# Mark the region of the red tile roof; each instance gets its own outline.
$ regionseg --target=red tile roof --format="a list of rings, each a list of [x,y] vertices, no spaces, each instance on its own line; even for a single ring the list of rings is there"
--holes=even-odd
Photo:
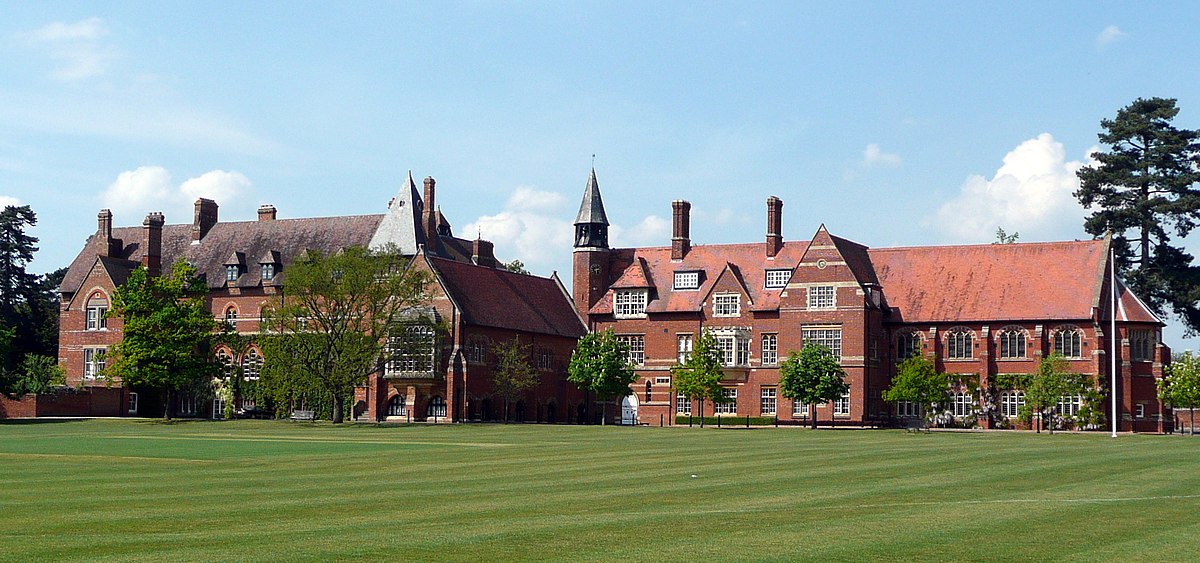
[[[1107,243],[1101,239],[1091,241],[915,247],[872,249],[868,252],[888,303],[893,309],[893,321],[922,322],[984,321],[988,320],[1091,319],[1106,265]]]
[[[643,275],[642,263],[651,288],[650,300],[647,306],[647,312],[697,311],[727,265],[733,265],[736,273],[749,292],[755,310],[770,310],[778,308],[780,289],[765,289],[765,269],[793,269],[808,248],[808,241],[791,241],[786,243],[774,259],[767,258],[765,243],[693,246],[682,261],[671,261],[671,247],[659,247],[613,250],[611,275],[622,280]],[[699,290],[673,290],[675,271],[703,271]],[[611,291],[594,305],[588,313],[612,313]]]
[[[536,333],[573,337],[580,337],[586,333],[586,328],[567,294],[557,279],[510,272],[505,270],[428,256],[428,262],[468,324]]]

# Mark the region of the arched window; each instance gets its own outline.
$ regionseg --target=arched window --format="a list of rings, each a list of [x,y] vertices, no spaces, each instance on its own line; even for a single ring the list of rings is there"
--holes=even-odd
[[[106,330],[107,326],[106,314],[109,307],[109,301],[107,297],[103,292],[97,291],[90,296],[86,303],[86,330]]]
[[[963,417],[968,416],[973,413],[975,404],[974,396],[971,393],[963,391],[952,393],[952,412],[955,417]]]
[[[228,378],[234,375],[234,365],[233,360],[228,350],[222,347],[217,353],[217,361],[220,367],[221,376],[224,378]]]
[[[440,396],[435,396],[430,399],[427,407],[426,414],[427,417],[446,417],[447,407],[445,399]]]
[[[910,331],[912,332],[901,333],[897,339],[897,360],[903,360],[921,354],[922,346],[922,339],[919,331]]]
[[[407,416],[407,410],[406,397],[398,394],[391,398],[387,406],[387,416],[392,417]]]
[[[971,359],[973,356],[973,334],[969,329],[961,327],[956,327],[947,332],[946,341],[946,359]]]
[[[1079,328],[1073,327],[1066,327],[1056,332],[1054,344],[1054,352],[1066,358],[1078,359],[1082,357],[1082,332]]]
[[[1008,390],[1000,394],[1001,415],[1008,418],[1014,418],[1018,416],[1020,409],[1025,403],[1025,399],[1024,392],[1020,390]]]
[[[255,348],[250,348],[243,356],[241,364],[244,379],[258,379],[260,375],[263,362],[262,357]]]
[[[1025,332],[1018,327],[1007,327],[999,333],[1000,353],[1000,359],[1023,359],[1027,357],[1026,353],[1027,343]]]
[[[238,318],[238,311],[235,305],[230,304],[225,310],[224,317],[226,322],[231,324],[235,324]]]

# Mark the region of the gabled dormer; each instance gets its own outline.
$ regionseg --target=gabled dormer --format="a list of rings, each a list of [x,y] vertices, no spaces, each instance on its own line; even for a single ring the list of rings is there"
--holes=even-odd
[[[275,278],[281,270],[282,264],[280,251],[268,250],[258,260],[260,271],[260,279],[263,284],[272,284]]]
[[[616,318],[645,318],[649,302],[653,297],[652,292],[654,285],[650,275],[648,265],[644,259],[638,258],[629,265],[618,280],[611,285],[613,293],[613,313]]]
[[[870,260],[866,246],[831,235],[822,223],[787,284],[787,290],[792,301],[798,301],[801,307],[811,311],[834,310],[846,305],[861,306],[865,304],[876,307],[883,303],[881,287]]]
[[[235,251],[224,261],[225,273],[224,281],[226,285],[234,285],[240,277],[245,274],[247,269],[246,262],[245,253]]]
[[[740,317],[752,308],[754,301],[752,295],[748,289],[739,268],[734,264],[726,262],[725,266],[717,277],[706,295],[705,305],[708,316],[716,318],[729,318]]]

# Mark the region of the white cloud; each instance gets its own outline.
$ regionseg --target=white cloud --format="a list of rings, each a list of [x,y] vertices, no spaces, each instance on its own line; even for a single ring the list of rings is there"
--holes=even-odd
[[[879,145],[875,143],[870,143],[866,147],[863,153],[863,157],[860,164],[863,168],[870,168],[878,166],[889,167],[894,167],[901,164],[901,158],[899,155],[882,151]]]
[[[18,35],[29,46],[44,53],[59,63],[50,73],[51,78],[64,82],[74,82],[106,74],[112,62],[119,56],[117,49],[106,41],[110,30],[101,18],[90,18],[73,23],[61,22],[53,22],[35,30]]]
[[[14,197],[6,196],[0,196],[0,209],[9,206],[20,206],[21,204],[20,200]]]
[[[1076,171],[1085,164],[1079,161],[1066,161],[1063,145],[1046,132],[1037,137],[1023,142],[1004,157],[1003,164],[989,181],[982,176],[970,176],[962,185],[958,196],[940,207],[934,216],[925,220],[923,224],[936,228],[957,242],[989,242],[999,226],[1010,233],[1019,231],[1022,240],[1075,238],[1080,235],[1085,211],[1072,194],[1079,186]]]
[[[116,224],[138,224],[147,212],[163,211],[169,223],[186,223],[192,221],[192,207],[196,198],[205,197],[214,200],[227,211],[230,204],[238,204],[253,186],[242,173],[215,170],[187,180],[177,186],[172,181],[170,173],[161,166],[143,166],[136,169],[120,173],[115,181],[109,185],[101,197],[103,205],[113,211]],[[229,216],[228,211],[222,215]]]
[[[670,220],[653,215],[649,215],[636,225],[626,229],[615,225],[610,230],[610,242],[613,247],[620,247],[664,246],[671,244],[671,236],[672,226]]]
[[[502,260],[520,259],[532,272],[541,273],[547,268],[557,265],[563,256],[570,256],[574,227],[565,219],[570,215],[565,196],[559,193],[543,191],[530,187],[521,186],[516,189],[505,205],[505,209],[498,214],[480,217],[475,221],[464,226],[458,235],[468,239],[478,236],[495,243],[497,256]]]
[[[1095,41],[1097,48],[1103,48],[1128,36],[1128,34],[1124,33],[1115,25],[1109,25],[1097,35]]]

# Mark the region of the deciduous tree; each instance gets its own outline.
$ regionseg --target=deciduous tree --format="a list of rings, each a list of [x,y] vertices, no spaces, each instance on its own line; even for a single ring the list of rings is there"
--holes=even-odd
[[[142,385],[162,388],[164,401],[164,418],[172,418],[174,393],[217,375],[219,368],[212,356],[213,343],[217,340],[219,325],[204,302],[209,289],[193,267],[181,259],[174,264],[169,273],[161,276],[150,276],[145,268],[139,267],[131,273],[126,283],[115,290],[109,315],[123,319],[123,336],[121,342],[109,349],[107,365],[103,373],[106,378],[130,386]]]
[[[1171,243],[1173,236],[1186,237],[1200,222],[1200,131],[1175,128],[1171,123],[1179,112],[1175,99],[1140,98],[1118,111],[1115,119],[1102,119],[1099,140],[1109,148],[1092,154],[1099,164],[1082,167],[1078,172],[1080,187],[1074,194],[1084,206],[1096,210],[1086,219],[1085,229],[1095,236],[1111,231],[1119,269],[1136,294],[1159,315],[1172,309],[1193,332],[1200,329],[1200,270],[1192,265],[1192,256]]]
[[[581,338],[568,366],[568,380],[580,388],[604,400],[613,400],[630,394],[630,386],[636,379],[636,374],[629,363],[629,348],[619,341],[611,329],[598,333],[590,333]],[[605,424],[603,412],[600,421]]]
[[[514,337],[511,341],[500,341],[492,346],[492,351],[496,359],[496,364],[492,372],[493,393],[504,401],[504,421],[509,421],[509,405],[524,395],[526,391],[536,386],[539,381],[539,373],[531,365],[529,359],[529,346],[521,344],[518,338]]]
[[[1170,365],[1164,367],[1165,374],[1163,378],[1157,381],[1159,399],[1176,410],[1185,408],[1190,410],[1190,433],[1195,436],[1195,410],[1200,407],[1200,359],[1193,355],[1189,350],[1177,356]]]
[[[700,400],[700,418],[704,418],[703,401],[708,400],[715,404],[727,402],[723,388],[720,384],[723,374],[722,353],[714,336],[709,331],[703,331],[697,338],[690,354],[684,363],[671,369],[676,392],[692,400]]]
[[[891,386],[883,392],[883,400],[890,402],[910,401],[922,408],[922,425],[928,427],[930,417],[936,411],[937,407],[946,401],[949,387],[949,380],[945,374],[937,372],[932,362],[922,355],[914,355],[904,360],[897,368],[897,375],[892,379]]]
[[[1029,410],[1030,416],[1036,419],[1038,433],[1045,425],[1045,416],[1048,410],[1055,408],[1069,389],[1069,374],[1067,370],[1067,362],[1059,355],[1053,354],[1042,359],[1036,372],[1029,377],[1025,389],[1025,408]],[[1049,429],[1053,432],[1053,424]]]
[[[784,397],[807,404],[812,405],[811,425],[814,430],[817,426],[816,405],[837,399],[849,391],[849,385],[844,381],[845,373],[828,347],[813,343],[806,343],[800,352],[791,352],[780,367],[780,391]]]
[[[432,315],[429,287],[433,279],[428,272],[411,267],[410,260],[393,248],[375,251],[360,247],[351,247],[330,256],[313,250],[296,260],[283,274],[284,292],[270,304],[264,315],[264,325],[271,334],[264,336],[264,370],[272,374],[268,381],[293,390],[315,389],[332,401],[331,418],[334,423],[343,422],[345,402],[353,395],[354,387],[401,355],[420,360],[422,370],[432,372],[435,368],[435,321]]]

